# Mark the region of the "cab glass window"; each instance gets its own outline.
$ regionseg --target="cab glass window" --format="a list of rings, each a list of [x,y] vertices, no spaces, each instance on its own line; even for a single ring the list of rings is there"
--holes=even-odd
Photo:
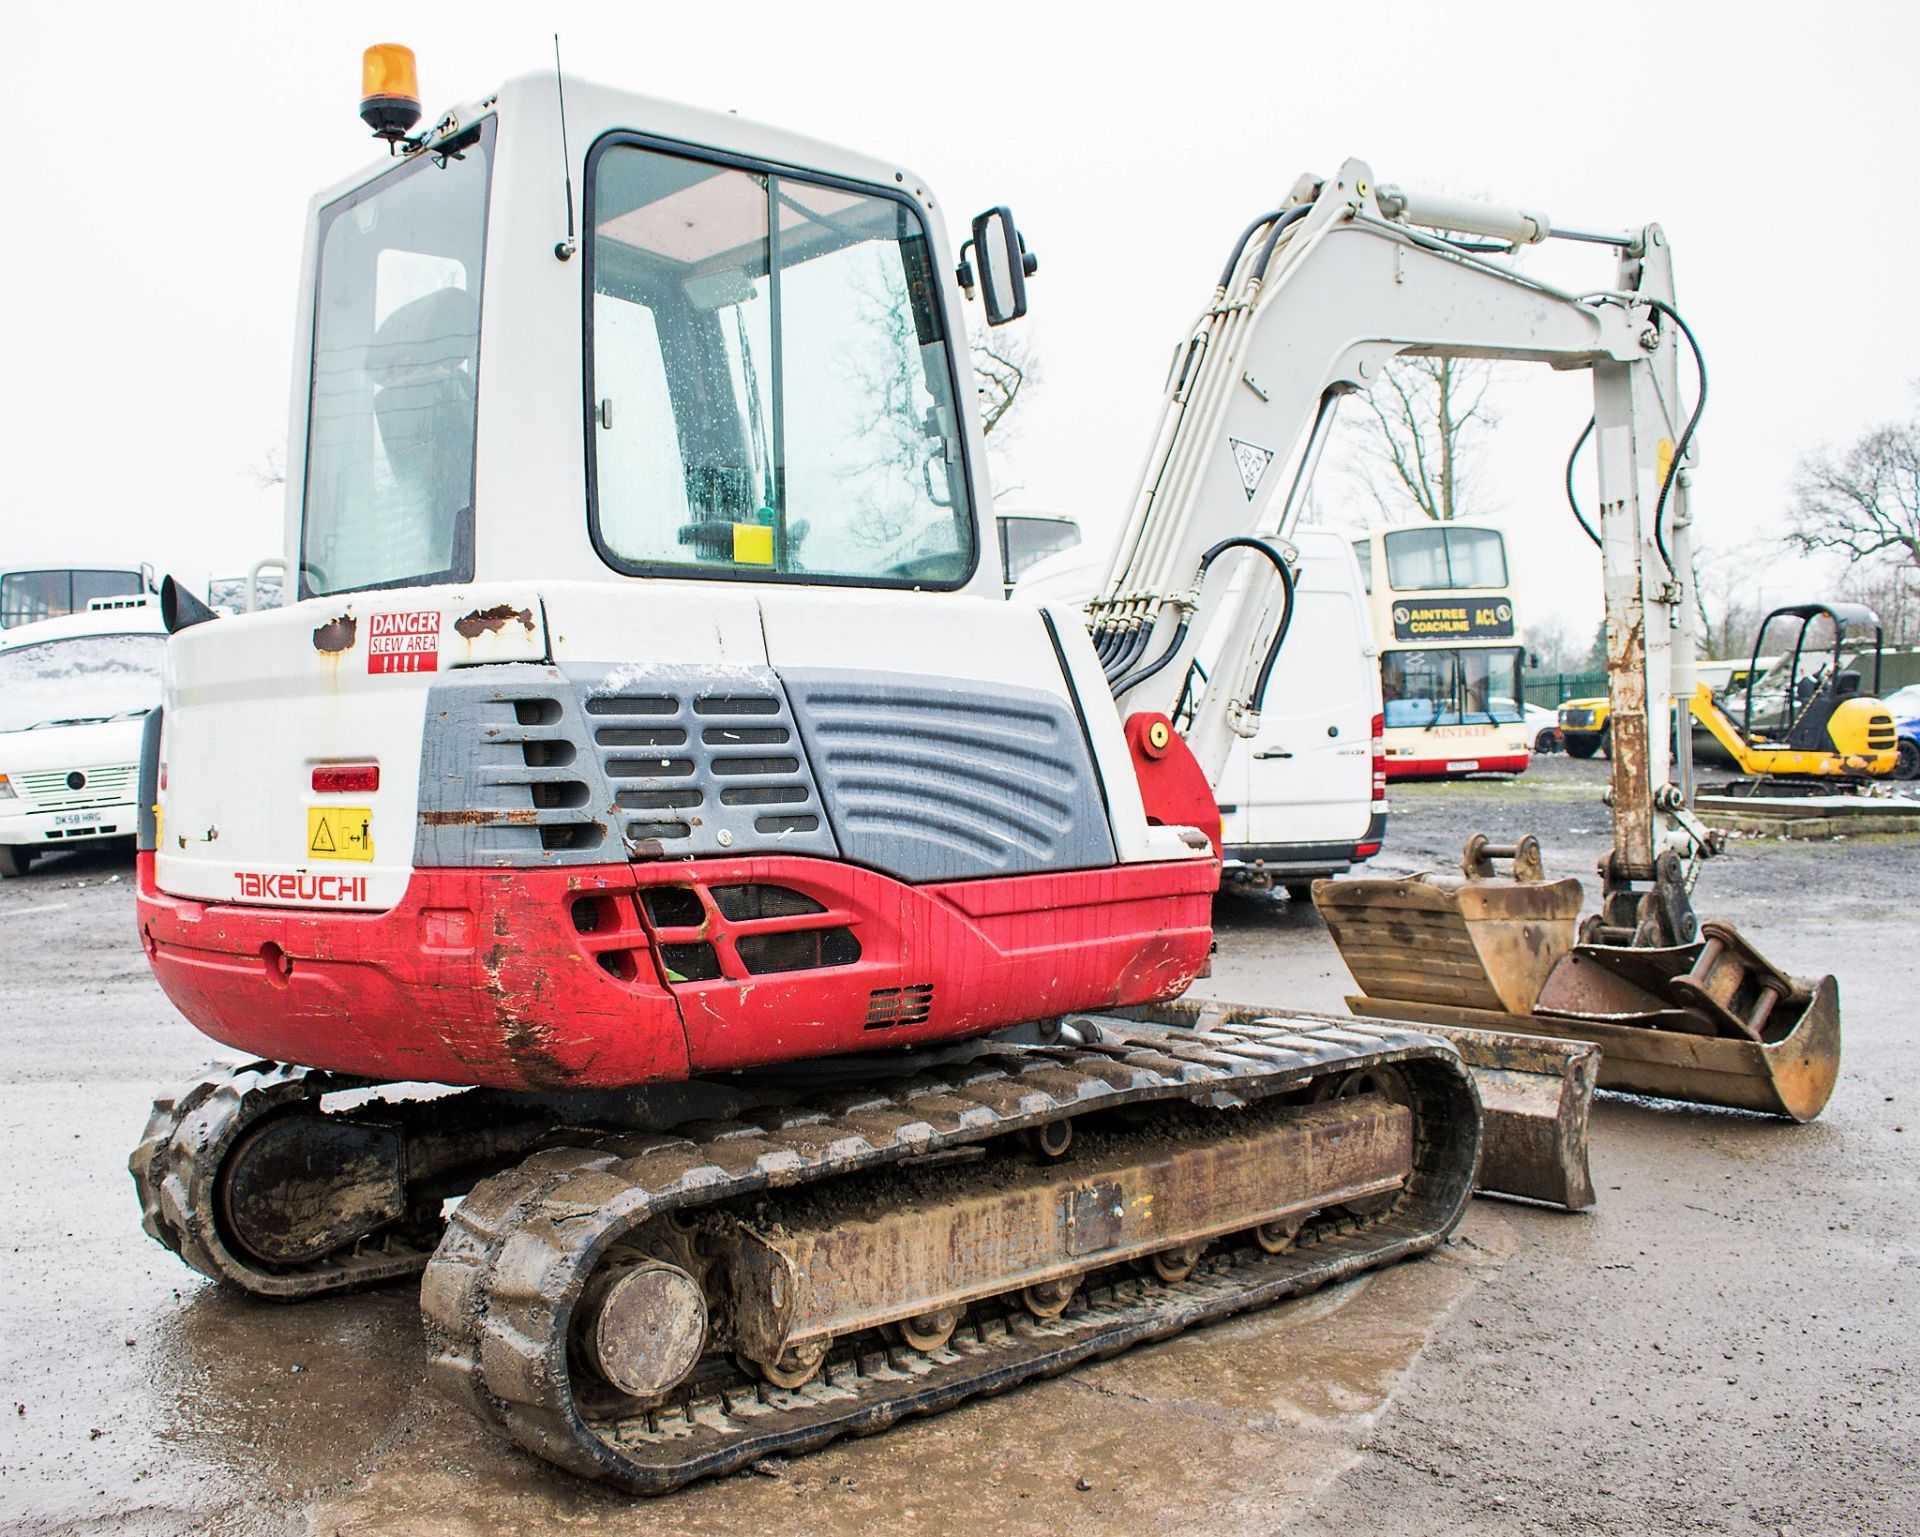
[[[591,291],[588,419],[594,535],[605,558],[621,571],[954,587],[970,575],[977,557],[949,348],[939,309],[925,227],[905,199],[672,154],[619,140],[602,143],[591,158],[588,214]]]
[[[301,595],[468,579],[471,575],[474,461],[480,307],[493,120],[487,117],[447,153],[425,153],[321,210],[300,578]]]

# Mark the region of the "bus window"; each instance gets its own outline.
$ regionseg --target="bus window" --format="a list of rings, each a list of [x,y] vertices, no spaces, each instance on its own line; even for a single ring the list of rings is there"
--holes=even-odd
[[[1521,720],[1521,650],[1517,648],[1474,649],[1390,650],[1381,657],[1385,725],[1389,728],[1515,723]]]
[[[1373,574],[1372,541],[1364,538],[1352,541],[1352,546],[1360,567],[1364,591],[1371,596],[1373,590]]]
[[[1489,720],[1499,723],[1516,723],[1524,718],[1520,704],[1522,651],[1518,648],[1485,649],[1459,652],[1464,692],[1463,705],[1466,722]]]
[[[1459,653],[1445,650],[1389,651],[1381,656],[1385,727],[1424,727],[1458,721],[1454,702],[1459,692]]]
[[[1499,588],[1506,585],[1507,577],[1502,536],[1495,530],[1434,525],[1392,531],[1385,534],[1388,585],[1398,591]]]

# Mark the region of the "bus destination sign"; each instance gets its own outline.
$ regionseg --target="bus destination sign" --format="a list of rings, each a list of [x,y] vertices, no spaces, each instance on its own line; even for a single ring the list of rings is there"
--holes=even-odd
[[[1514,634],[1512,604],[1505,600],[1397,602],[1391,607],[1395,639],[1403,640],[1478,639],[1511,638]]]

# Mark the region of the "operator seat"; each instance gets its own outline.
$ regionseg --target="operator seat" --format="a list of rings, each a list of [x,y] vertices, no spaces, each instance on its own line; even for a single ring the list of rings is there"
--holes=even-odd
[[[376,386],[374,409],[381,446],[402,496],[396,533],[419,544],[428,569],[447,569],[455,565],[456,545],[470,520],[475,437],[475,382],[474,370],[478,317],[473,297],[464,289],[447,286],[398,307],[381,323],[368,350],[366,370]]]

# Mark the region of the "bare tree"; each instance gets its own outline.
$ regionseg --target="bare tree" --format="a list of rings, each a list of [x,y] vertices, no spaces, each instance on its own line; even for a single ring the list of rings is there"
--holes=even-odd
[[[1920,571],[1905,563],[1886,560],[1857,562],[1848,572],[1840,587],[1839,596],[1850,601],[1862,603],[1873,609],[1883,623],[1885,642],[1890,645],[1906,646],[1920,643]]]
[[[1524,627],[1523,638],[1531,669],[1536,673],[1563,674],[1584,672],[1587,659],[1587,641],[1570,631],[1562,615],[1550,612],[1528,622]]]
[[[1755,597],[1756,577],[1771,558],[1771,552],[1759,546],[1729,548],[1700,544],[1694,549],[1694,596],[1698,648],[1706,658],[1730,660],[1749,656],[1763,611]]]
[[[1867,561],[1891,562],[1903,567],[1920,567],[1920,381],[1915,381],[1916,408],[1908,421],[1875,427],[1842,452],[1823,447],[1802,458],[1794,486],[1792,543],[1802,550],[1839,553],[1852,565]]]
[[[265,490],[284,483],[286,478],[285,447],[284,440],[266,446],[259,458],[246,471],[259,488]]]
[[[1370,393],[1360,397],[1364,409],[1356,413],[1358,461],[1351,469],[1390,521],[1413,513],[1439,522],[1469,515],[1477,500],[1477,449],[1498,418],[1487,397],[1493,380],[1493,364],[1484,360],[1416,356],[1394,359]]]
[[[1006,423],[1023,391],[1039,382],[1038,354],[1030,334],[1024,330],[998,330],[990,336],[975,335],[970,345],[974,381],[978,393],[983,434],[990,435]]]

